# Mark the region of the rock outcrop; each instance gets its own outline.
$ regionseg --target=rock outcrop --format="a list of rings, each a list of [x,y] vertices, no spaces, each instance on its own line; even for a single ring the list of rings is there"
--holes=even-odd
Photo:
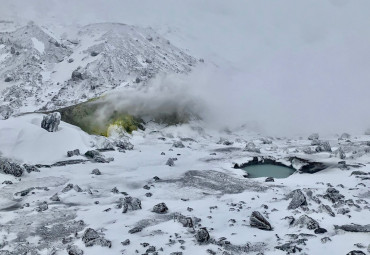
[[[54,112],[44,116],[41,125],[41,127],[49,132],[54,132],[58,131],[58,127],[59,125],[61,120],[61,116],[59,112]]]

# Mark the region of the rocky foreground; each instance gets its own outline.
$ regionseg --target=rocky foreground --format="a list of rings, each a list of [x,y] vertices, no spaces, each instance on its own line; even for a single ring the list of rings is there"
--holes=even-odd
[[[0,195],[0,254],[174,254],[370,254],[370,248],[370,175],[369,166],[370,136],[353,136],[345,135],[321,138],[316,133],[308,138],[291,139],[259,136],[243,130],[220,132],[202,129],[198,122],[175,127],[148,125],[145,131],[138,131],[129,136],[112,139],[87,135],[78,128],[63,122],[57,125],[58,115],[51,119],[36,114],[0,121],[1,156],[0,169],[1,190]],[[268,160],[291,166],[297,169],[296,173],[285,179],[264,178],[248,179],[241,165]],[[320,163],[321,169],[307,167],[313,162]]]

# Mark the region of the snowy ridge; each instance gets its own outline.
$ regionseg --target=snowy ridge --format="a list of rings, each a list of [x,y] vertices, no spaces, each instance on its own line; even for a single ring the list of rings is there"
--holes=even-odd
[[[191,67],[196,64],[196,60],[174,46],[167,40],[159,36],[152,30],[121,24],[110,23],[94,24],[83,27],[75,34],[66,32],[67,36],[56,39],[50,35],[50,31],[46,32],[34,23],[31,23],[12,32],[0,33],[0,65],[3,67],[0,72],[0,87],[2,102],[0,109],[0,114],[4,119],[16,113],[32,111],[40,109],[49,110],[71,105],[99,96],[105,92],[121,87],[134,86],[143,86],[158,73],[187,73],[191,71]]]

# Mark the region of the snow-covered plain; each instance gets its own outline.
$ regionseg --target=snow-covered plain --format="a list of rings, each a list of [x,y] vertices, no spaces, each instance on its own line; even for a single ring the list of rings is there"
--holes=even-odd
[[[140,254],[144,254],[148,248],[145,243],[155,246],[160,255],[178,251],[184,254],[286,254],[274,247],[290,242],[301,249],[300,254],[345,254],[350,251],[359,249],[365,252],[369,243],[369,233],[353,233],[334,229],[334,225],[355,224],[365,225],[369,223],[370,214],[368,181],[351,174],[353,170],[360,170],[369,174],[369,155],[351,159],[352,152],[347,152],[347,165],[364,164],[359,168],[350,167],[345,171],[336,164],[341,160],[332,153],[323,152],[310,155],[303,154],[302,149],[310,146],[311,142],[303,138],[282,139],[272,138],[272,144],[263,144],[259,135],[243,130],[236,130],[231,133],[208,130],[200,132],[198,121],[181,126],[167,127],[150,124],[145,131],[134,132],[128,139],[134,146],[134,150],[102,152],[105,157],[113,157],[114,161],[107,163],[88,162],[72,165],[39,168],[40,172],[25,173],[21,178],[1,174],[1,183],[6,180],[13,181],[11,185],[3,184],[1,195],[1,236],[4,250],[19,252],[27,248],[31,254],[65,254],[66,247],[73,243],[88,254]],[[90,136],[74,126],[62,122],[57,133],[50,133],[38,126],[43,116],[39,114],[31,114],[0,122],[2,156],[11,157],[18,162],[30,164],[48,164],[70,159],[65,155],[68,150],[78,149],[83,153],[94,148],[101,148],[101,138]],[[234,164],[247,162],[254,156],[272,156],[283,161],[288,155],[313,159],[333,165],[327,169],[314,174],[296,173],[285,179],[277,179],[273,182],[265,182],[265,178],[245,179],[243,170],[233,168]],[[111,242],[111,247],[86,247],[80,238],[86,226],[95,229]],[[291,226],[285,217],[292,216],[296,219],[305,214],[317,221],[327,232],[323,234],[315,234],[305,227]],[[249,219],[252,211],[260,211],[274,227],[271,232],[250,227]],[[286,196],[295,189],[302,189],[308,204],[293,210],[287,210],[290,200]],[[140,199],[142,209],[125,213],[116,207],[126,195]],[[323,197],[329,187],[335,187],[344,197],[342,202],[333,203]],[[192,228],[183,227],[176,218],[176,213],[202,220]],[[202,227],[206,227],[212,240],[203,244],[196,242],[194,235]],[[261,150],[261,154],[243,151],[247,141],[253,141]],[[162,215],[152,212],[153,206],[163,202],[167,205],[169,211]],[[334,152],[339,141],[348,150],[351,143],[328,137]],[[353,137],[351,144],[370,140],[369,136]],[[330,206],[334,212],[335,217],[320,209],[321,204]],[[62,191],[68,183],[79,186],[81,190]],[[48,203],[48,209],[40,212],[35,211],[44,200]],[[30,188],[36,188],[25,196],[21,196],[16,193]],[[220,137],[234,143],[231,145],[218,144]],[[141,232],[130,234],[129,230],[138,226],[142,227]],[[176,158],[174,167],[166,165],[168,158]],[[288,234],[300,235],[305,241],[293,243],[299,239]],[[182,141],[184,148],[174,147],[175,141]],[[50,201],[53,194],[58,194],[60,201]],[[231,244],[224,244],[218,240],[224,236]],[[92,169],[100,169],[101,175],[92,175]],[[337,212],[344,208],[349,209],[344,215]],[[77,220],[83,220],[85,225],[79,227]],[[130,244],[124,246],[120,243],[130,239]],[[332,241],[324,243],[320,240],[327,237]],[[84,156],[75,156],[71,159],[82,159]],[[111,192],[116,187],[119,193]],[[61,222],[65,227],[57,227]],[[161,180],[154,180],[155,175]]]

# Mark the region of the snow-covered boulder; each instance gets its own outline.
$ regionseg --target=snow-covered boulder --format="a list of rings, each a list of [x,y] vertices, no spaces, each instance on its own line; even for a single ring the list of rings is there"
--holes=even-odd
[[[252,152],[256,153],[260,153],[260,149],[258,148],[257,147],[253,142],[249,142],[248,144],[247,142],[245,149],[244,147],[244,151]]]
[[[310,217],[306,215],[303,215],[297,219],[293,224],[295,226],[301,227],[299,228],[305,227],[310,230],[313,230],[319,228],[319,223],[317,221]]]
[[[311,134],[308,138],[308,140],[318,140],[319,138],[319,134],[318,133],[315,133]]]
[[[0,171],[6,174],[8,174],[12,175],[16,177],[18,177],[22,176],[23,172],[24,172],[24,168],[20,165],[16,163],[12,162],[9,161],[4,159],[0,159]]]
[[[44,116],[42,121],[41,123],[41,127],[46,130],[50,132],[54,132],[58,131],[58,127],[59,125],[61,120],[61,116],[59,112],[54,112]]]

